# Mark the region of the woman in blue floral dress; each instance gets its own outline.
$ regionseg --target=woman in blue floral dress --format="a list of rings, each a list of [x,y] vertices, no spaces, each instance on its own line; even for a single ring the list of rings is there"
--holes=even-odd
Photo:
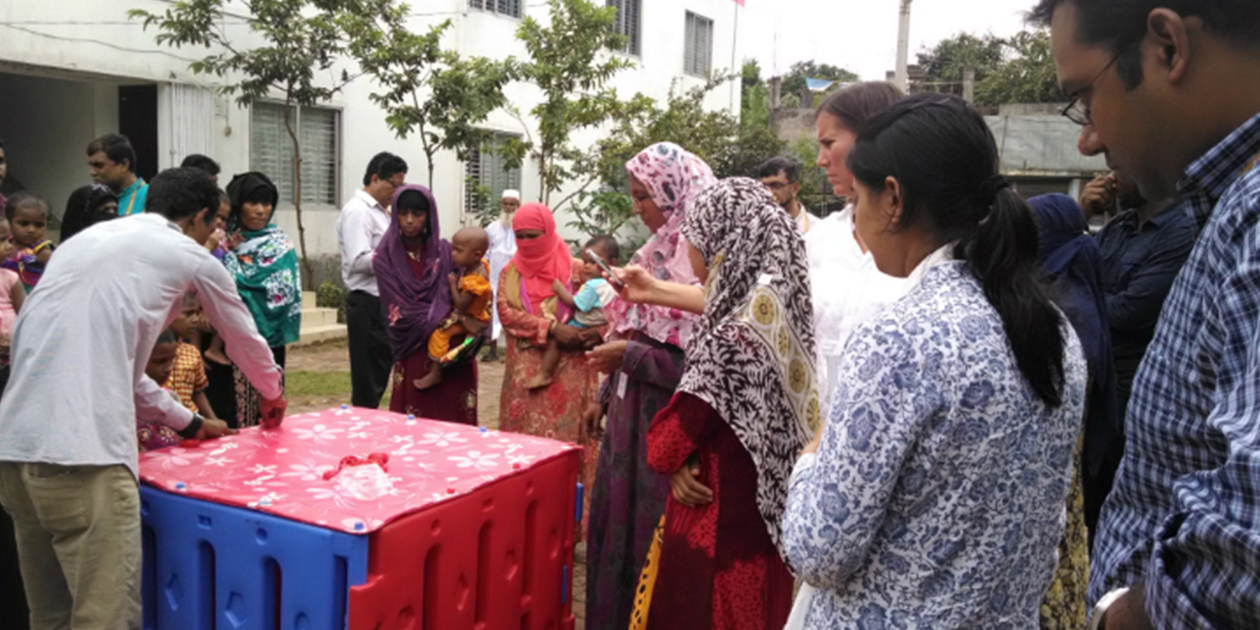
[[[848,161],[857,181],[856,226],[881,271],[892,276],[921,278],[911,293],[854,330],[842,364],[829,420],[793,470],[783,528],[784,553],[799,577],[818,589],[806,619],[806,628],[1037,628],[1039,607],[1054,570],[1085,397],[1086,368],[1077,336],[1048,298],[1037,274],[1037,229],[1029,208],[996,172],[998,150],[981,116],[958,98],[920,94],[893,105],[866,124]]]
[[[300,335],[301,313],[301,285],[298,259],[292,240],[271,221],[279,198],[278,190],[267,176],[258,172],[248,172],[234,177],[227,187],[232,209],[228,220],[228,249],[223,262],[235,280],[239,295],[252,314],[260,334],[267,340],[277,364],[284,369],[286,345],[297,341]],[[235,426],[256,426],[261,416],[258,393],[239,370],[235,370],[236,391]]]

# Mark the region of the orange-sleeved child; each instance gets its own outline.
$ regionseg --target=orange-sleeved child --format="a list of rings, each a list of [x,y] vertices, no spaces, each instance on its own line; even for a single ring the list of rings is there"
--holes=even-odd
[[[452,238],[452,262],[460,271],[448,277],[454,307],[452,312],[430,337],[428,349],[433,366],[427,375],[413,382],[418,389],[427,389],[441,382],[441,359],[451,351],[452,338],[468,335],[460,317],[466,315],[488,324],[491,320],[492,288],[489,277],[489,267],[484,257],[489,245],[488,235],[483,228],[469,227],[458,231]]]

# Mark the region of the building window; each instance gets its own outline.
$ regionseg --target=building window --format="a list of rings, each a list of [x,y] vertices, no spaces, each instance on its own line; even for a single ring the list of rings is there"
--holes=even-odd
[[[338,180],[340,149],[338,140],[339,111],[330,109],[303,107],[293,109],[292,114],[301,147],[302,203],[338,207]],[[293,203],[296,184],[293,165],[293,145],[284,124],[284,105],[258,102],[252,106],[250,149],[251,169],[263,173],[273,180],[279,190],[281,203]]]
[[[507,138],[519,136],[495,132],[487,145],[486,150],[478,149],[473,151],[465,165],[467,180],[465,199],[465,211],[474,215],[496,208],[504,190],[511,189],[519,190],[521,185],[520,169],[510,169],[506,167],[504,158],[493,150],[503,144]],[[484,192],[484,197],[479,194]]]
[[[636,56],[640,55],[640,30],[641,0],[607,0],[607,6],[616,7],[618,12],[614,29],[617,34],[627,37],[627,43],[622,52]]]
[[[684,71],[689,74],[704,76],[711,71],[713,36],[713,21],[688,11],[686,17],[684,67]]]
[[[469,0],[469,6],[474,9],[495,13],[515,18],[521,18],[521,9],[522,5],[521,0]]]

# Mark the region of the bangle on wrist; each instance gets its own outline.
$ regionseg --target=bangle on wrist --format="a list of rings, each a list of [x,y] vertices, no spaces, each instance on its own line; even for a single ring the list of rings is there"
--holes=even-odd
[[[199,413],[193,413],[192,419],[188,425],[182,430],[175,432],[181,437],[185,439],[194,439],[204,424],[204,419]]]
[[[1109,609],[1113,605],[1122,597],[1127,594],[1130,589],[1128,586],[1107,592],[1098,602],[1095,606],[1090,616],[1089,625],[1089,630],[1105,630],[1105,616]]]

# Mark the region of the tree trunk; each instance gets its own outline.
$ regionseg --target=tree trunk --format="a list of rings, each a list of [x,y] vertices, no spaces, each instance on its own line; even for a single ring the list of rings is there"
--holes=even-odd
[[[549,204],[550,192],[551,192],[547,177],[547,161],[545,153],[539,154],[539,165],[540,183],[542,190],[541,199],[542,203],[550,208]]]
[[[284,121],[287,132],[293,144],[294,154],[294,205],[296,221],[298,229],[298,236],[301,268],[307,283],[314,283],[313,270],[308,259],[305,241],[305,233],[302,216],[302,207],[301,144],[294,128],[292,117],[292,107],[287,101],[284,110]]]

